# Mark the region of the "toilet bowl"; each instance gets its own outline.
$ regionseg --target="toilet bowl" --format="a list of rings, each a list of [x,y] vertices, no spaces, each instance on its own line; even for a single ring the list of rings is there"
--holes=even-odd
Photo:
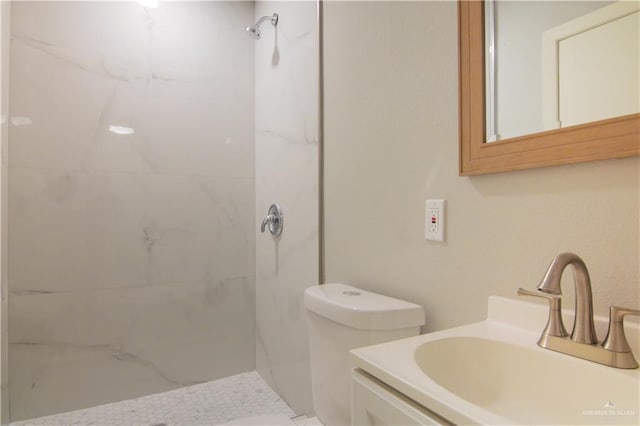
[[[349,350],[360,347],[418,335],[421,327],[424,323],[424,311],[421,306],[397,299],[370,292],[342,284],[326,284],[306,288],[304,297],[304,301],[307,312],[313,401],[316,415],[323,424],[329,426],[351,425],[351,411]]]

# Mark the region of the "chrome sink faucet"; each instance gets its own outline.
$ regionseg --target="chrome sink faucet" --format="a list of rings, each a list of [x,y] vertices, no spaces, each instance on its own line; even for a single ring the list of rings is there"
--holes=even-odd
[[[587,268],[583,260],[578,256],[572,253],[562,253],[554,258],[537,289],[538,293],[520,288],[517,294],[545,298],[549,304],[549,316],[547,324],[538,342],[541,347],[617,368],[637,368],[638,364],[634,358],[625,336],[623,325],[623,317],[628,314],[640,315],[640,311],[612,306],[610,310],[609,330],[602,344],[598,344],[594,323],[591,284]],[[576,294],[574,324],[570,335],[566,332],[561,315],[561,278],[564,271],[571,264],[573,268]]]

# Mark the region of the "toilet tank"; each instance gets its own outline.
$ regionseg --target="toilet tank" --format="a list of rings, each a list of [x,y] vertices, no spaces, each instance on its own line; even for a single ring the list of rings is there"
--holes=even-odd
[[[306,288],[304,301],[307,312],[313,400],[316,414],[325,425],[332,426],[350,425],[350,370],[348,353],[352,349],[418,335],[421,327],[424,323],[424,309],[419,305],[341,284],[325,284]]]

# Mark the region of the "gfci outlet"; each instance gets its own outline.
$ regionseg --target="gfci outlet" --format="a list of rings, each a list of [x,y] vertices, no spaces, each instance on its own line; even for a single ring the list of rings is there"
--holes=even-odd
[[[425,207],[425,238],[429,240],[444,242],[445,207],[445,200],[439,199],[434,199],[432,200],[426,200]]]

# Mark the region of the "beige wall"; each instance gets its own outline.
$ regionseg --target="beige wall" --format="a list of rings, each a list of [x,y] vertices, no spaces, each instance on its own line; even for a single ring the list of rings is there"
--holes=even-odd
[[[7,234],[7,194],[7,169],[8,122],[7,118],[9,101],[8,95],[9,91],[9,54],[10,22],[11,2],[3,1],[0,5],[0,116],[0,149],[1,153],[0,166],[0,288],[0,423],[7,424],[9,419],[8,400],[8,352],[7,339],[8,335],[7,306],[8,299],[7,294],[7,270],[6,266],[7,254],[6,238]]]
[[[454,2],[366,3],[326,2],[324,27],[325,121],[326,281],[340,281],[422,304],[426,308],[427,330],[436,330],[483,319],[488,295],[514,296],[518,287],[535,288],[554,255],[570,250],[582,256],[591,271],[596,313],[604,314],[611,303],[639,308],[639,160],[634,158],[474,177],[458,177],[457,66],[456,6]],[[424,199],[446,198],[448,206],[445,244],[424,240]],[[568,298],[573,294],[567,273],[563,287]]]

